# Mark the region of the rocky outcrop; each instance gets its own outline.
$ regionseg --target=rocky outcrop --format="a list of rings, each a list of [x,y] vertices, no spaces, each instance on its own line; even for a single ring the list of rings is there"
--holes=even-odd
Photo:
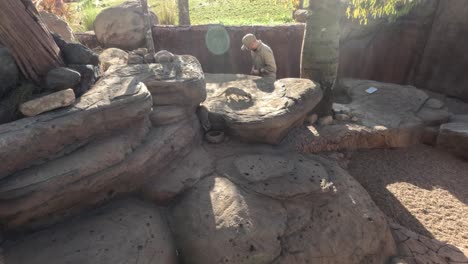
[[[142,119],[151,109],[151,97],[145,86],[135,81],[131,77],[123,78],[111,76],[101,79],[90,92],[85,94],[73,107],[38,117],[21,119],[15,122],[0,126],[1,136],[0,156],[3,162],[0,172],[0,179],[16,171],[29,167],[38,160],[52,158],[53,154],[61,151],[68,145],[104,134],[116,129],[125,128],[136,120]],[[100,126],[105,122],[107,126]],[[24,153],[25,147],[29,151]]]
[[[213,160],[201,146],[197,146],[186,156],[177,163],[171,164],[164,172],[160,172],[150,183],[144,186],[142,190],[144,195],[149,199],[159,203],[166,203],[174,199],[178,195],[189,189],[197,183],[199,182],[202,177],[210,175],[214,170]]]
[[[19,240],[5,246],[2,253],[2,258],[6,263],[15,264],[27,263],[36,264],[49,263],[53,264],[66,263],[99,263],[104,264],[127,263],[138,263],[147,264],[154,263],[173,264],[177,263],[176,251],[171,234],[160,211],[151,204],[145,203],[135,199],[118,201],[88,213],[76,219],[43,231],[26,236]]]
[[[299,128],[289,136],[287,142],[293,143],[294,148],[307,152],[316,152],[346,149],[350,150],[370,148],[395,147],[405,147],[426,141],[426,127],[443,124],[449,120],[450,115],[443,103],[435,99],[431,99],[425,92],[414,87],[360,80],[347,79],[343,81],[344,92],[350,97],[350,104],[333,104],[335,115],[344,115],[348,117],[341,121],[335,120],[332,125],[324,126],[318,125]],[[371,93],[367,92],[370,87],[378,89]]]
[[[207,99],[203,104],[209,112],[209,118],[214,130],[225,130],[231,135],[245,141],[278,144],[291,128],[303,123],[305,117],[320,101],[322,97],[322,92],[319,86],[309,80],[303,79],[282,79],[275,82],[257,76],[223,74],[206,74],[207,90],[208,95]]]
[[[227,146],[221,149],[217,149],[214,154],[225,153],[218,162],[214,175],[203,179],[178,202],[171,211],[171,222],[182,261],[194,263],[308,263],[312,260],[316,263],[385,263],[389,257],[397,252],[385,217],[375,205],[361,186],[350,176],[335,164],[319,157],[277,152],[271,149],[264,151],[254,147],[239,151]]]
[[[111,47],[119,48],[125,50],[133,50],[144,46],[146,33],[146,21],[139,1],[131,0],[117,6],[108,8],[99,13],[94,22],[94,29],[97,38],[101,46],[108,48]],[[151,21],[153,25],[157,24],[158,20],[155,14],[151,13]]]
[[[270,263],[280,255],[281,245],[279,238],[283,235],[286,228],[287,215],[285,210],[280,203],[266,199],[244,191],[225,178],[219,177],[211,177],[201,181],[176,208],[173,213],[173,223],[177,244],[180,249],[183,261],[189,261],[193,263],[238,263],[250,261],[256,263]]]
[[[112,66],[100,80],[71,107],[0,126],[0,156],[3,162],[0,172],[0,218],[5,228],[9,230],[28,227],[34,228],[61,219],[66,215],[80,211],[90,206],[107,200],[119,194],[132,192],[138,190],[147,182],[158,176],[171,163],[186,156],[190,151],[194,141],[200,140],[200,125],[195,115],[195,106],[201,102],[205,90],[203,73],[197,60],[190,56],[178,56],[172,65],[152,64],[144,67],[132,66]],[[152,96],[148,89],[154,91],[153,96],[159,95],[163,101],[166,95],[187,104],[194,111],[184,118],[162,126],[152,127],[149,118],[152,111],[158,111],[158,105],[153,106]]]
[[[76,41],[72,30],[66,21],[62,20],[61,18],[54,14],[45,11],[41,11],[40,16],[42,20],[47,26],[50,31],[55,33],[59,35],[65,40],[68,42],[74,42]]]

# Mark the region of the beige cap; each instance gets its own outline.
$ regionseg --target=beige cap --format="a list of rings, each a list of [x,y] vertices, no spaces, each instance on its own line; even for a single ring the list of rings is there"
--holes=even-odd
[[[242,44],[241,50],[249,50],[250,45],[257,40],[255,36],[256,35],[251,34],[247,34],[243,37],[242,41],[243,45]]]

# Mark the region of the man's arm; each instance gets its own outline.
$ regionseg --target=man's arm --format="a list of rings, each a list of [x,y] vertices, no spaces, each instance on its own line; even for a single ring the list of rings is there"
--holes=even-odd
[[[256,67],[253,66],[250,73],[252,75],[259,75],[260,71],[254,68]]]
[[[273,53],[272,51],[266,51],[264,55],[265,63],[265,67],[259,70],[263,73],[272,73],[276,74],[277,69]]]

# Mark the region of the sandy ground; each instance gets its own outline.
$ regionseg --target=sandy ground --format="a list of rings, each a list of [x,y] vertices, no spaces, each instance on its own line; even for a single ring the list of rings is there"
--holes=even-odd
[[[449,154],[431,147],[422,145],[405,149],[360,151],[353,154],[347,169],[368,191],[376,203],[387,216],[394,219],[398,223],[418,233],[453,245],[459,248],[468,256],[468,162],[459,159]]]

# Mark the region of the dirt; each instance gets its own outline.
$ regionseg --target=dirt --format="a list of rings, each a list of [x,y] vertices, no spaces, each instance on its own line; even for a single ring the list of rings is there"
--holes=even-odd
[[[368,191],[375,202],[387,216],[402,225],[420,234],[454,245],[468,255],[468,163],[445,152],[429,146],[422,145],[404,149],[369,150],[356,152],[352,155],[347,169]]]

